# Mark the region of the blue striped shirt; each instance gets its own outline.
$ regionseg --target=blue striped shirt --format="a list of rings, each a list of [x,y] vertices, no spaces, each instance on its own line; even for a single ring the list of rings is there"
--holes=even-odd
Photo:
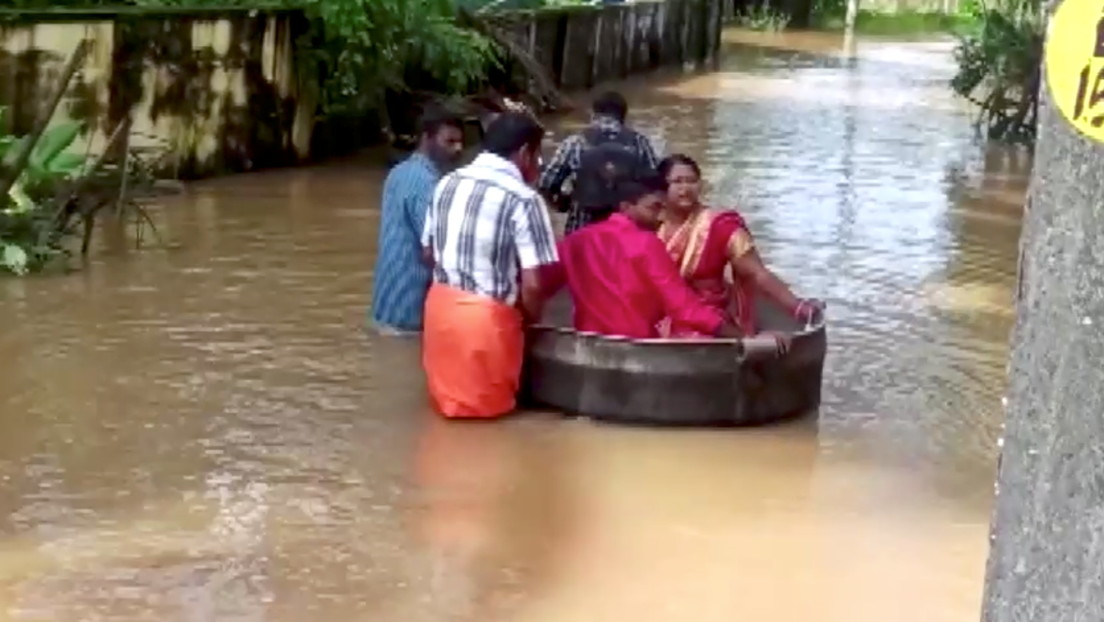
[[[441,175],[434,163],[424,154],[416,152],[392,169],[386,178],[383,189],[377,260],[375,266],[372,306],[372,318],[378,327],[410,331],[422,331],[424,302],[431,277],[431,270],[423,263],[420,240],[427,212],[432,200],[434,188]]]

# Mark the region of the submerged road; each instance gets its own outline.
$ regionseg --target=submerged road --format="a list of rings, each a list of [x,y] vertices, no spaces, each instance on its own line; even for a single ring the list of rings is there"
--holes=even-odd
[[[359,161],[205,181],[156,211],[159,226],[178,248],[133,253],[108,238],[90,269],[74,275],[0,281],[0,389],[5,417],[0,453],[0,621],[531,622],[733,622],[902,622],[976,618],[979,610],[1026,162],[1016,151],[987,151],[974,140],[969,111],[946,88],[953,71],[950,43],[860,40],[855,58],[841,56],[839,37],[726,33],[720,70],[678,79],[655,78],[627,84],[634,122],[666,150],[683,150],[702,161],[713,203],[741,207],[768,262],[801,292],[829,300],[831,327],[823,406],[819,419],[739,431],[670,431],[609,427],[537,414],[489,426],[448,425],[428,415],[415,342],[380,339],[364,331],[383,171]]]

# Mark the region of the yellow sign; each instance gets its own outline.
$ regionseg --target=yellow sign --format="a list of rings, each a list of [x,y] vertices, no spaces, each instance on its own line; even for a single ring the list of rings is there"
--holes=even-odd
[[[1083,134],[1099,142],[1104,142],[1104,0],[1063,0],[1050,20],[1045,52],[1046,77],[1054,100],[1062,115]]]

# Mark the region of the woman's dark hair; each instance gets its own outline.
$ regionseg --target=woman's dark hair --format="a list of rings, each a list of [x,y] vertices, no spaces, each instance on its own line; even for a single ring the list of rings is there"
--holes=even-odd
[[[675,165],[684,165],[690,167],[698,178],[700,180],[702,176],[701,170],[697,162],[689,156],[681,153],[677,153],[668,156],[661,161],[658,166],[658,171],[661,176],[666,179]]]
[[[487,151],[504,158],[508,158],[525,147],[539,147],[543,139],[545,132],[544,127],[531,116],[527,114],[515,112],[506,112],[499,115],[489,124],[483,139],[483,148]]]
[[[592,110],[594,114],[599,115],[612,117],[623,123],[627,116],[628,106],[626,99],[618,92],[611,91],[602,94],[593,101]]]
[[[435,137],[442,127],[453,127],[463,132],[464,121],[461,115],[443,106],[432,104],[425,108],[419,120],[420,133]]]

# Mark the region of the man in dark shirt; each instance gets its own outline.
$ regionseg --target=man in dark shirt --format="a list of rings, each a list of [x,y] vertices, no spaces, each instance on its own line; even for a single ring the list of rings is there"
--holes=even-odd
[[[622,145],[627,150],[636,154],[642,165],[654,169],[658,164],[658,159],[650,142],[646,137],[625,125],[628,109],[626,99],[617,92],[608,92],[597,98],[592,105],[592,120],[587,129],[566,139],[559,147],[553,158],[543,170],[539,183],[539,189],[560,211],[570,211],[564,234],[607,216],[607,212],[616,208],[616,204],[609,205],[607,210],[596,210],[589,206],[580,205],[575,192],[578,188],[580,165],[586,151],[599,147]],[[565,189],[570,182],[571,190]]]

